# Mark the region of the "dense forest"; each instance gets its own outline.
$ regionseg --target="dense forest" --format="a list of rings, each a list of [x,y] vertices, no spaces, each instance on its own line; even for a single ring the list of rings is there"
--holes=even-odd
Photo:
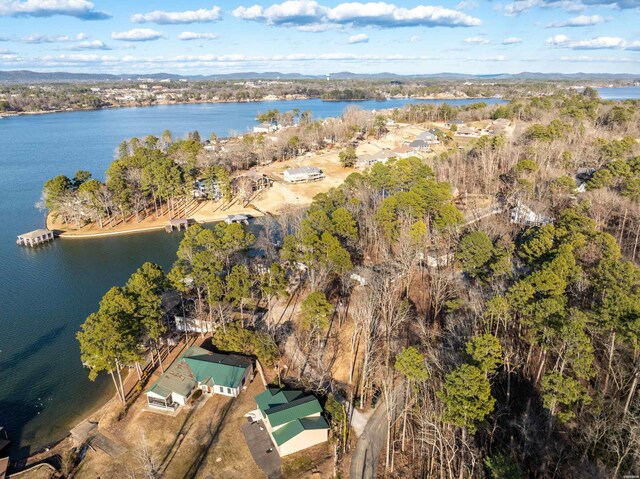
[[[188,228],[179,247],[175,264],[166,275],[154,265],[144,265],[123,288],[112,288],[78,333],[84,360],[96,372],[118,372],[120,366],[140,360],[140,344],[153,344],[172,323],[164,321],[159,299],[166,290],[178,291],[192,316],[214,324],[213,344],[221,350],[253,354],[266,364],[288,363],[281,380],[324,396],[340,397],[365,410],[376,395],[386,413],[388,437],[378,470],[381,477],[424,478],[617,477],[640,474],[640,268],[637,263],[640,225],[640,101],[603,102],[593,90],[514,100],[505,106],[456,109],[419,105],[388,113],[396,120],[418,124],[450,119],[508,118],[518,126],[510,136],[483,136],[462,150],[453,143],[447,151],[424,160],[414,157],[378,163],[363,172],[353,174],[339,187],[316,197],[311,207],[262,220],[255,234],[238,224]],[[106,185],[118,206],[117,191],[108,186],[120,177],[130,186],[133,174],[117,175],[118,168],[145,170],[144,161],[167,166],[158,177],[184,179],[190,161],[197,166],[199,142],[192,138],[165,146],[127,142],[108,173]],[[500,213],[472,222],[465,216],[464,197],[475,194],[490,195],[502,208]],[[374,117],[352,111],[340,122],[347,138],[376,135]],[[348,464],[349,444],[340,414],[330,412],[338,464]],[[510,210],[523,202],[550,218],[530,227],[513,220]],[[299,301],[298,315],[283,322],[270,312],[285,301]],[[176,187],[141,189],[147,199],[159,198],[169,206]],[[336,375],[336,365],[347,365],[348,375]]]

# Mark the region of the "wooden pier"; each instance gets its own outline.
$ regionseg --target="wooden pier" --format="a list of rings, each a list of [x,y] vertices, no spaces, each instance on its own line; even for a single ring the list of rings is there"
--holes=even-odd
[[[54,240],[54,235],[53,231],[46,229],[39,229],[17,236],[17,244],[19,245],[33,247]]]
[[[173,232],[174,228],[178,231],[179,231],[184,228],[186,230],[188,227],[188,219],[186,218],[177,218],[175,219],[171,219],[168,224],[165,228],[166,232],[169,233]]]

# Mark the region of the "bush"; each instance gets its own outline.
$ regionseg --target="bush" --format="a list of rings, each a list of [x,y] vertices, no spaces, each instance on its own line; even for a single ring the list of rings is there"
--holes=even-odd
[[[190,400],[191,404],[194,404],[202,397],[203,393],[202,389],[196,389],[196,390],[191,396]]]

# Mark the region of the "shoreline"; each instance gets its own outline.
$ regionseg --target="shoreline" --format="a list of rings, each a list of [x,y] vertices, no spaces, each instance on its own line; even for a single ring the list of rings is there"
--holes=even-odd
[[[127,104],[107,105],[96,108],[76,108],[42,111],[12,112],[6,112],[0,113],[0,119],[5,119],[14,117],[46,115],[50,114],[67,113],[125,108],[142,108],[158,106],[183,105],[220,104],[225,104],[258,103],[280,101],[298,101],[319,100],[323,102],[353,102],[376,101],[382,104],[391,100],[432,100],[436,101],[459,100],[487,100],[498,99],[509,101],[509,98],[483,97],[461,97],[453,95],[430,95],[426,96],[413,96],[398,98],[390,98],[383,100],[369,99],[337,100],[328,99],[326,100],[320,97],[286,98],[247,100],[219,100],[158,102],[140,105]]]
[[[69,231],[63,231],[54,228],[52,231],[58,231],[55,236],[62,239],[73,239],[77,240],[82,239],[92,239],[105,237],[129,235],[130,234],[137,234],[149,232],[153,232],[166,229],[166,225],[150,225],[145,227],[131,229],[127,228],[116,231],[111,231],[82,233]],[[223,222],[228,214],[223,218],[217,218],[194,220],[194,224],[207,224]],[[251,219],[258,218],[266,216],[266,214],[258,211],[252,210]],[[50,212],[48,213],[45,222],[45,226],[47,229],[51,229],[49,223]]]

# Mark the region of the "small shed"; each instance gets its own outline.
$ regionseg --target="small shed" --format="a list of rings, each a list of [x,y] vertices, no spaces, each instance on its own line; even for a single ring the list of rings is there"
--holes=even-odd
[[[41,244],[45,243],[54,239],[54,235],[53,231],[46,229],[39,229],[17,236],[17,244],[20,245],[32,247]]]

